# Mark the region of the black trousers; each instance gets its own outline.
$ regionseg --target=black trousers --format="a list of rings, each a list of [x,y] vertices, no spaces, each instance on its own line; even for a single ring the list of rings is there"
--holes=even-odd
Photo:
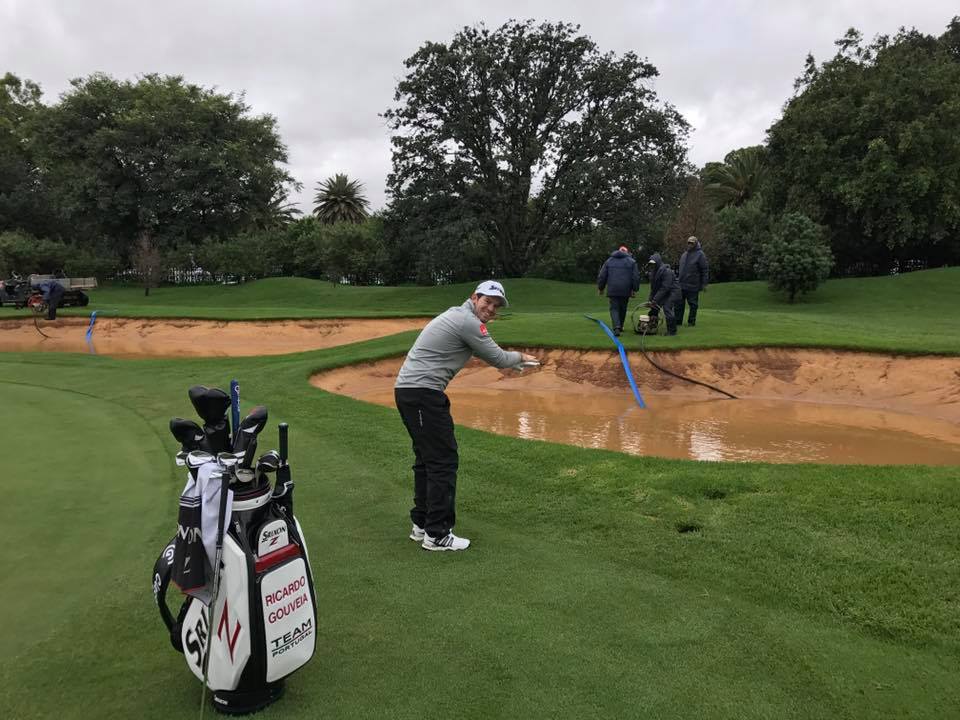
[[[614,330],[618,331],[622,331],[625,320],[626,320],[629,297],[609,296],[609,309],[611,321]]]
[[[685,301],[689,308],[688,323],[692,326],[696,324],[696,319],[698,307],[698,302],[699,290],[682,289],[680,298],[676,306],[675,314],[677,325],[683,325],[685,306]]]
[[[47,314],[47,320],[56,320],[56,311],[64,296],[65,292],[64,288],[58,284],[49,291],[49,294]]]
[[[414,476],[414,504],[410,512],[411,521],[424,529],[433,538],[443,537],[451,531],[455,524],[455,498],[458,463],[458,452],[449,400],[445,393],[436,390],[417,388],[395,388],[395,401],[401,417],[413,444],[415,461],[412,467]]]
[[[673,290],[660,308],[663,312],[664,318],[666,322],[667,332],[668,335],[675,335],[677,331],[677,321],[675,311],[678,303],[682,301],[681,290]],[[650,313],[654,318],[658,314],[658,310],[654,310]]]

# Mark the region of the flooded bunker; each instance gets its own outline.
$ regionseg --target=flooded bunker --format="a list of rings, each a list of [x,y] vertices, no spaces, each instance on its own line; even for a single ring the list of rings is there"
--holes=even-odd
[[[740,349],[651,353],[654,361],[678,374],[713,384],[739,397],[735,400],[659,372],[638,353],[630,353],[630,363],[647,406],[642,410],[633,398],[616,352],[561,350],[528,350],[544,359],[542,368],[532,371],[500,371],[473,360],[448,387],[454,419],[459,424],[501,434],[643,455],[701,460],[754,461],[781,463],[960,465],[960,358],[932,356],[914,357],[799,349]],[[392,407],[393,385],[402,357],[319,373],[310,380],[317,388]]]

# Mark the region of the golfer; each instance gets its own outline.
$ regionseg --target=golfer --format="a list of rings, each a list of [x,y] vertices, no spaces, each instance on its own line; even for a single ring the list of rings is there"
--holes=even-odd
[[[433,551],[457,551],[466,549],[471,541],[454,535],[456,481],[458,466],[458,450],[446,387],[473,355],[498,368],[518,367],[522,362],[537,362],[534,356],[501,349],[488,334],[487,323],[494,319],[499,309],[508,304],[504,288],[499,282],[490,280],[480,283],[473,294],[461,305],[450,308],[435,318],[423,329],[408,353],[395,383],[395,401],[404,424],[413,442],[414,456],[414,504],[410,514],[413,525],[409,538],[422,543],[422,548]]]

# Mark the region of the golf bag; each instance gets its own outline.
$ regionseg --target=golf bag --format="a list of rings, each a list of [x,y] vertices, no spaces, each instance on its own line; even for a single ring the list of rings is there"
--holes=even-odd
[[[230,440],[224,416],[230,400],[220,389],[191,388],[190,397],[207,426],[175,418],[170,427],[182,446],[178,458],[188,467],[189,477],[181,499],[178,531],[164,549],[154,567],[152,591],[173,647],[183,654],[190,670],[212,690],[215,709],[232,715],[257,711],[281,697],[284,679],[311,659],[316,645],[317,618],[313,578],[302,528],[293,513],[293,482],[287,458],[287,425],[280,424],[280,452],[266,453],[251,467],[258,434],[266,422],[266,408],[256,407],[234,430],[233,448],[224,447]],[[166,603],[166,594],[172,580],[187,596],[175,617]],[[276,482],[271,486],[268,475],[276,472]],[[213,571],[219,563],[219,577]]]

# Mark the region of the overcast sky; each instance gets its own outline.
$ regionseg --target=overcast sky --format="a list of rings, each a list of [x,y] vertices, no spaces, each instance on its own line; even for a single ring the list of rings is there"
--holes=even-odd
[[[821,62],[834,54],[833,42],[854,25],[868,38],[906,26],[939,36],[960,7],[956,0],[841,0],[769,1],[561,0],[469,2],[465,0],[264,0],[258,3],[244,0],[0,0],[0,70],[39,82],[49,103],[68,87],[69,79],[100,71],[127,80],[149,72],[183,75],[190,82],[234,93],[243,92],[255,112],[274,115],[290,154],[290,171],[305,187],[296,199],[309,212],[315,183],[340,171],[363,182],[374,209],[384,204],[385,182],[390,166],[389,132],[379,114],[389,106],[405,60],[425,41],[448,42],[461,27],[482,22],[494,28],[511,18],[574,22],[605,51],[633,51],[652,62],[661,72],[654,86],[661,98],[676,106],[692,126],[688,152],[695,165],[722,158],[730,149],[763,142],[766,128],[777,118],[809,51]]]

